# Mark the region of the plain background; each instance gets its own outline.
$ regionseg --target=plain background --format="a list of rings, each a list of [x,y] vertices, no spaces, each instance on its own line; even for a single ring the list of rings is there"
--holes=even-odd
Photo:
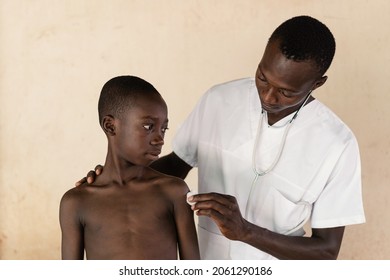
[[[101,88],[106,81],[114,76],[128,74],[139,76],[151,82],[161,92],[169,106],[170,129],[167,134],[164,154],[171,152],[171,140],[177,129],[203,93],[212,85],[234,79],[253,76],[269,36],[280,23],[296,15],[310,15],[324,22],[333,31],[337,44],[336,56],[328,74],[329,78],[325,85],[314,92],[314,96],[326,104],[348,124],[355,133],[361,148],[364,202],[367,224],[347,227],[339,259],[390,259],[389,170],[389,127],[390,115],[387,97],[390,91],[389,49],[390,39],[390,0],[319,0],[315,1],[231,0],[98,1],[0,0],[0,259],[60,259],[60,231],[58,219],[59,202],[63,193],[97,164],[104,163],[106,152],[106,139],[98,124],[97,102]],[[193,171],[187,181],[191,188],[196,188],[196,171]]]

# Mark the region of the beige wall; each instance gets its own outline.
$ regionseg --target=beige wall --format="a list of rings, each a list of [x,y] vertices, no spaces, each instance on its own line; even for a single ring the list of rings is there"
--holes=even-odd
[[[315,1],[236,0],[204,1],[187,0],[141,1],[99,1],[1,0],[0,5],[0,254],[1,259],[60,259],[60,232],[58,222],[58,206],[61,195],[98,163],[103,163],[106,151],[106,140],[98,125],[97,116],[97,101],[100,89],[109,78],[121,74],[138,75],[152,82],[165,98],[170,108],[170,128],[166,141],[165,153],[169,153],[171,140],[179,124],[191,110],[200,96],[211,85],[229,80],[253,75],[268,37],[275,27],[283,21],[295,15],[309,14],[325,22],[333,31],[337,41],[337,51],[327,84],[315,92],[315,96],[334,109],[354,131],[360,143],[363,169],[364,199],[367,218],[367,224],[347,228],[340,256],[341,259],[390,259],[390,215],[388,210],[390,193],[389,183],[389,132],[390,112],[387,108],[387,96],[390,91],[390,53],[388,49],[390,42],[390,1],[384,0],[364,1],[319,0]],[[194,171],[187,182],[192,186],[197,185]]]

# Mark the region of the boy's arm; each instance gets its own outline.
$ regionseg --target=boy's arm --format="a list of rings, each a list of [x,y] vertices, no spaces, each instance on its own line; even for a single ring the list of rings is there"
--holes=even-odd
[[[80,221],[80,218],[78,214],[78,204],[77,194],[76,194],[70,190],[62,197],[60,204],[60,223],[62,235],[62,244],[61,248],[63,260],[80,260],[84,258],[84,250],[83,231],[83,227]]]
[[[179,191],[180,195],[175,195],[174,210],[174,217],[176,224],[178,238],[178,242],[179,256],[181,260],[196,260],[200,259],[199,247],[196,229],[194,221],[194,214],[190,207],[187,203],[186,199],[186,195],[189,190],[186,184],[183,181]]]

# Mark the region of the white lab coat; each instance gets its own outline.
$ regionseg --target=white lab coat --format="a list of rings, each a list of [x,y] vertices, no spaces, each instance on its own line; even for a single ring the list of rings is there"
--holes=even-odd
[[[289,130],[280,160],[272,171],[254,181],[255,176],[252,163],[252,154],[261,113],[261,106],[253,78],[247,78],[229,82],[213,87],[205,94],[177,132],[173,142],[173,150],[179,157],[192,166],[198,167],[198,193],[215,192],[236,196],[243,217],[257,225],[278,233],[303,236],[303,221],[309,217],[312,228],[321,228],[334,227],[365,222],[361,189],[361,177],[359,148],[355,137],[350,129],[332,112],[323,104],[315,100],[303,107]],[[224,237],[211,219],[207,217],[199,217],[198,232],[202,259],[274,259],[274,257],[242,242],[231,241]],[[280,147],[285,127],[279,128],[269,127],[264,117],[256,154],[256,169],[265,170],[272,164]],[[292,118],[291,114],[274,125],[280,125]]]

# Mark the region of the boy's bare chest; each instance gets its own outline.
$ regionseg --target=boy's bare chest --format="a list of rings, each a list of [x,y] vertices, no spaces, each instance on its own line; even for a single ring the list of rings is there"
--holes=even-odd
[[[173,211],[173,207],[172,203],[162,191],[147,189],[145,190],[133,190],[111,191],[103,192],[92,195],[84,202],[82,215],[84,222],[85,230],[98,231],[125,230],[134,230],[141,231],[150,229],[154,226],[160,226],[165,223],[172,222]]]

